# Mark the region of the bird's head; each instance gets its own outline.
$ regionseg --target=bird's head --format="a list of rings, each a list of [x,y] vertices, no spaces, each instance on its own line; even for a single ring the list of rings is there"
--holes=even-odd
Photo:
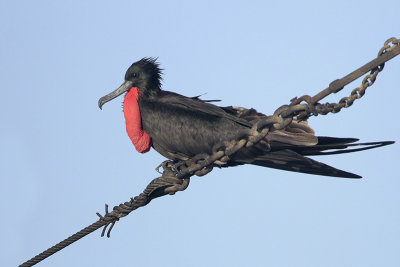
[[[136,62],[131,65],[126,72],[125,76],[125,80],[121,86],[114,91],[100,98],[98,102],[100,110],[104,104],[109,101],[130,90],[131,88],[136,87],[143,93],[143,95],[148,97],[154,95],[161,90],[162,71],[159,67],[159,65],[156,60],[156,58],[144,58]]]

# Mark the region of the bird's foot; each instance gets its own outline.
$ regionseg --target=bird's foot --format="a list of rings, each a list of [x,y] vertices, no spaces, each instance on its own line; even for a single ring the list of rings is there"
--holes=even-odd
[[[179,171],[177,167],[175,166],[176,164],[176,162],[172,160],[166,160],[163,162],[158,166],[157,165],[156,171],[161,174],[162,174],[166,171],[172,172],[175,173],[179,173]],[[162,172],[160,169],[161,167],[163,170]]]

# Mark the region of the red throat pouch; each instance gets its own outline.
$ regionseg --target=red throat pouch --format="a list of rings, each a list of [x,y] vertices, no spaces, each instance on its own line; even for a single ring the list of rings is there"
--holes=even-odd
[[[141,116],[138,102],[139,94],[141,93],[137,87],[133,87],[126,95],[124,101],[123,109],[126,122],[126,127],[127,133],[129,137],[134,145],[137,151],[141,153],[145,153],[149,151],[152,145],[151,138],[142,128],[141,120]]]

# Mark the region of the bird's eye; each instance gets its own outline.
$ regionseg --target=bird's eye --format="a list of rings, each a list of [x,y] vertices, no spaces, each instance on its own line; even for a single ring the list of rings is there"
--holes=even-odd
[[[132,76],[133,78],[137,78],[139,76],[138,73],[133,73]]]

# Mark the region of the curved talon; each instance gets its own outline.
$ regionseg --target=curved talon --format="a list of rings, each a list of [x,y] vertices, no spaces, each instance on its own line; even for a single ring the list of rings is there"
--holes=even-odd
[[[163,167],[164,162],[160,164],[155,168],[156,172],[159,172],[157,173],[162,174],[162,172],[160,170],[161,167]]]
[[[163,173],[160,169],[162,167],[164,171],[169,168],[173,170],[174,170],[174,165],[172,160],[166,160],[161,163],[161,164],[156,167],[156,171],[160,174],[164,174]],[[170,162],[171,164],[169,167]]]

